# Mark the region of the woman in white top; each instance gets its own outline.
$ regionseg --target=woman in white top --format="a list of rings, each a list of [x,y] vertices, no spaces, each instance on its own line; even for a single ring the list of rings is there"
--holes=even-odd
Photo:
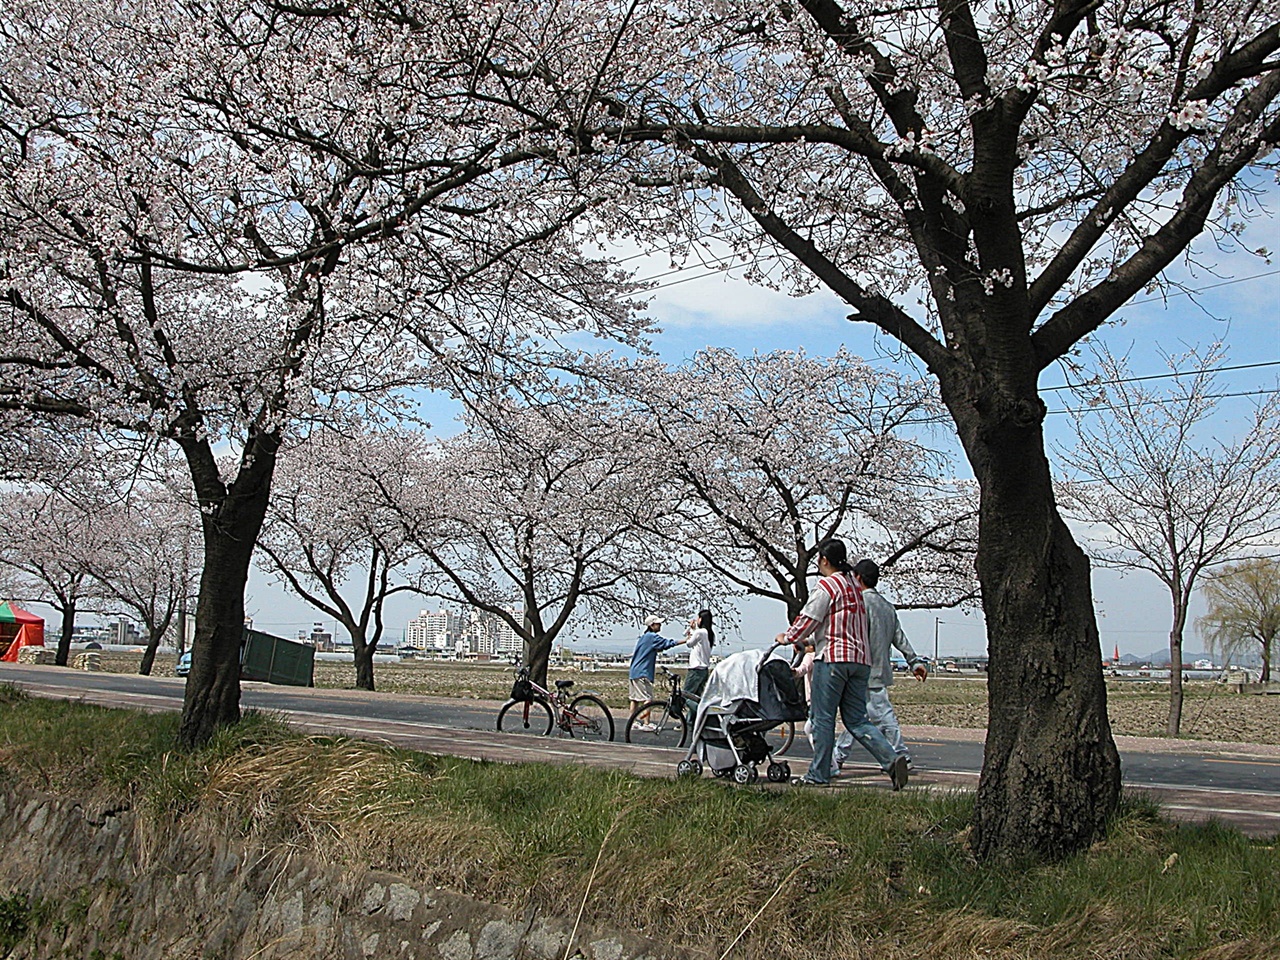
[[[710,652],[715,642],[711,611],[704,609],[690,621],[685,643],[690,648],[689,665],[683,687],[683,693],[687,696],[700,696],[708,680],[710,669]],[[691,724],[697,707],[690,702],[686,709],[687,716]]]

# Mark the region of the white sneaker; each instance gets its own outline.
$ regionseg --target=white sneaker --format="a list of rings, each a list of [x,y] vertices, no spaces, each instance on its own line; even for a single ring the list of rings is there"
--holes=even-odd
[[[657,725],[652,723],[646,723],[642,722],[633,725],[633,731],[644,732],[653,732],[658,729]]]

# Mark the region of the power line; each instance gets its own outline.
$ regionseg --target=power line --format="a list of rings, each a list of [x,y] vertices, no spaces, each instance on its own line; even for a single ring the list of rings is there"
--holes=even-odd
[[[732,269],[734,254],[727,254],[721,257],[712,258],[709,262],[723,265],[711,268],[706,261],[693,266],[675,268],[645,277],[636,279],[636,283],[643,283],[692,270],[705,269],[706,272],[655,285],[649,289],[657,290],[722,274]],[[1126,301],[1119,309],[1163,301],[1172,297],[1191,296],[1224,287],[1280,275],[1280,269],[1277,269],[1194,288],[1180,289],[1163,296],[1155,296],[1140,300]],[[673,247],[658,249],[648,253],[640,253],[615,261],[619,263],[673,249]]]
[[[1262,390],[1225,393],[1206,395],[1200,399],[1210,400],[1258,396],[1270,396],[1280,394],[1280,388]],[[1106,403],[1086,407],[1046,410],[1046,416],[1105,410],[1116,410],[1123,409],[1123,405]],[[952,418],[944,413],[936,416],[901,420],[901,425],[925,425],[950,423]],[[1161,406],[1183,401],[1179,398],[1164,397],[1162,398],[1152,398],[1135,403],[1134,405]]]
[[[1070,413],[1078,413],[1101,409],[1113,410],[1122,409],[1128,406],[1163,406],[1171,403],[1182,402],[1181,398],[1151,398],[1143,400],[1138,400],[1129,405],[1113,404],[1100,404],[1077,408],[1065,408],[1058,410],[1046,410],[1047,415]],[[1280,394],[1280,389],[1266,389],[1268,390],[1247,391],[1206,395],[1200,399],[1210,400],[1257,396],[1269,396]]]
[[[1168,373],[1120,378],[1077,385],[1067,384],[1043,387],[1039,388],[1039,392],[1051,392],[1063,390],[1075,390],[1098,386],[1117,385],[1197,375],[1210,372],[1215,373],[1280,366],[1280,361],[1267,361],[1257,363],[1198,369],[1186,371],[1174,371]]]
[[[1130,301],[1122,306],[1132,306],[1155,302],[1161,302],[1169,297],[1187,296],[1248,281],[1280,275],[1280,269],[1259,274],[1227,280],[1194,289],[1179,290],[1164,296],[1156,296],[1141,300]]]

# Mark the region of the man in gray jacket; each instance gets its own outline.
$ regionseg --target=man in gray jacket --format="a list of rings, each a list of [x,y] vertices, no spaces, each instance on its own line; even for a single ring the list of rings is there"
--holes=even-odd
[[[911,758],[903,738],[887,689],[894,681],[890,650],[891,646],[897,649],[907,661],[917,679],[924,682],[928,673],[924,658],[916,654],[902,630],[895,608],[875,589],[879,579],[878,565],[869,559],[862,559],[853,568],[854,578],[863,589],[862,595],[869,619],[869,641],[872,664],[868,685],[866,708],[868,720],[882,731],[897,755],[906,757],[910,767]],[[834,762],[842,765],[853,743],[853,737],[845,731],[841,734],[833,754]]]

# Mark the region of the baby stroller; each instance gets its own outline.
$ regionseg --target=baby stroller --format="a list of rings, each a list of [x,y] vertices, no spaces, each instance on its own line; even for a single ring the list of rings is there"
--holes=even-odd
[[[791,773],[788,762],[776,760],[764,734],[785,721],[804,722],[808,712],[802,686],[796,682],[790,661],[775,643],[766,651],[746,651],[728,656],[712,670],[699,702],[688,753],[677,765],[677,777],[695,777],[701,775],[705,763],[717,778],[731,777],[738,784],[750,784],[758,779],[758,765],[767,759],[766,778],[773,783],[789,781]]]

